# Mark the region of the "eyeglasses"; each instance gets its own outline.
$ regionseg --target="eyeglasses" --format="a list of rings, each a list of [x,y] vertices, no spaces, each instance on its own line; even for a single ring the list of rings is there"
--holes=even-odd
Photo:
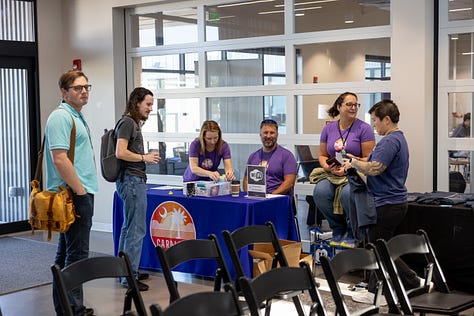
[[[349,108],[356,107],[356,108],[360,108],[361,104],[359,103],[344,103],[345,106]]]
[[[278,124],[275,120],[271,119],[266,119],[262,120],[261,124],[271,124],[278,125]]]
[[[87,92],[91,91],[91,85],[89,84],[87,85],[80,85],[72,86],[68,87],[68,89],[72,89],[76,92],[82,92],[83,89],[86,89]]]

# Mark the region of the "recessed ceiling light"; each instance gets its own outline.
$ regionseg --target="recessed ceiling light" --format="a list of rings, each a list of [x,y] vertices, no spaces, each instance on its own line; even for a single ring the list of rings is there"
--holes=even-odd
[[[457,12],[468,11],[472,10],[472,7],[465,7],[467,8],[452,9],[449,10],[449,12]]]
[[[216,6],[219,8],[231,7],[238,6],[248,5],[252,4],[263,3],[269,2],[273,2],[276,0],[254,0],[256,1],[251,1],[235,3],[220,5]]]

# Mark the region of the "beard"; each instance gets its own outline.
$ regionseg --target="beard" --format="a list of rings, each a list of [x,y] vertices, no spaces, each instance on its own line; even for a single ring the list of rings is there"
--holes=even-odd
[[[275,145],[276,143],[276,139],[267,139],[263,141],[263,146],[268,149],[272,149]]]

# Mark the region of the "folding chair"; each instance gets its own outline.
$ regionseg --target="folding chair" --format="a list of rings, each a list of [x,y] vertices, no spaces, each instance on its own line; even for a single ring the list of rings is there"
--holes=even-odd
[[[210,234],[208,239],[202,239],[184,240],[165,250],[161,246],[157,246],[156,250],[163,272],[170,295],[170,303],[180,298],[176,281],[175,281],[172,273],[172,269],[185,262],[198,259],[210,259],[217,265],[214,284],[214,291],[220,291],[222,282],[226,283],[231,282],[231,278],[220,248],[217,238],[214,234]]]
[[[277,269],[273,269],[259,275],[253,279],[245,277],[238,278],[240,286],[248,304],[251,316],[260,316],[260,308],[262,304],[266,302],[265,307],[266,315],[269,314],[271,302],[273,298],[285,292],[308,292],[312,301],[309,315],[316,315],[323,316],[327,315],[324,307],[322,298],[320,294],[308,263],[304,262],[300,262],[300,267],[282,267]],[[299,308],[294,299],[295,306],[299,316],[306,316]]]
[[[392,237],[389,241],[381,240],[377,240],[376,244],[391,281],[399,300],[401,306],[404,311],[411,307],[414,312],[418,312],[422,315],[427,313],[451,315],[456,315],[461,312],[474,307],[474,295],[456,292],[452,292],[449,288],[442,270],[436,257],[428,237],[425,231],[420,229],[416,234],[403,234]],[[400,280],[395,261],[401,257],[410,254],[417,254],[424,257],[425,267],[425,283],[414,289],[406,290]],[[431,280],[433,281],[436,290],[430,293],[429,289]]]
[[[367,244],[368,249],[362,248],[345,249],[345,250],[336,254],[332,260],[324,256],[320,258],[323,270],[332,294],[336,307],[336,314],[340,316],[359,315],[397,315],[401,314],[400,310],[397,305],[397,300],[393,290],[385,276],[385,272],[375,248],[372,244]],[[351,313],[348,308],[338,282],[343,276],[356,271],[374,271],[377,276],[377,285],[373,303],[369,306]],[[380,303],[380,299],[383,292],[388,303],[390,313],[379,313]],[[408,310],[408,315],[414,314]]]
[[[159,305],[155,304],[150,306],[151,315],[154,316],[217,316],[237,316],[242,315],[235,290],[231,284],[227,283],[224,287],[226,292],[203,292],[195,293],[179,298],[174,301],[163,311]]]
[[[50,266],[56,286],[57,293],[65,316],[74,316],[68,297],[69,291],[83,285],[86,282],[93,280],[105,278],[113,278],[126,277],[129,287],[125,294],[123,312],[124,315],[131,310],[131,302],[133,300],[137,313],[142,316],[146,316],[146,310],[140,293],[127,255],[122,250],[118,257],[110,256],[96,257],[86,258],[75,262],[61,270],[58,265]]]
[[[277,268],[278,263],[282,267],[287,267],[288,263],[280,243],[273,223],[268,222],[264,225],[252,225],[239,228],[232,233],[227,230],[222,232],[236,275],[236,279],[235,286],[239,294],[242,292],[238,280],[242,277],[246,277],[242,264],[240,260],[239,251],[247,251],[247,247],[251,247],[256,243],[268,243],[272,244],[274,250],[274,254],[272,262],[272,269]],[[298,296],[302,291],[287,291],[279,294],[274,298],[286,298],[291,297],[295,304],[299,314],[303,312],[302,306]],[[269,313],[271,304],[269,305],[268,312]]]

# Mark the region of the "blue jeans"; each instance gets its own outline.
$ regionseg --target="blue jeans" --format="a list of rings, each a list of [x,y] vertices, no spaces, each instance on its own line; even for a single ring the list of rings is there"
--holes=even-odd
[[[147,190],[146,184],[144,179],[140,177],[124,174],[123,179],[119,179],[116,183],[117,192],[123,203],[123,214],[124,219],[121,230],[119,242],[118,251],[122,250],[129,256],[134,273],[138,273],[139,266],[142,249],[142,245],[146,230]]]
[[[80,259],[88,258],[89,254],[89,248],[90,232],[92,225],[92,220],[94,209],[94,194],[79,195],[73,194],[73,199],[76,213],[78,216],[67,232],[61,234],[60,232],[55,262],[61,269]],[[83,295],[82,286],[69,292],[69,300],[73,306],[75,315],[82,315],[85,309],[83,302]],[[64,315],[60,305],[59,298],[56,292],[56,286],[53,280],[53,301],[55,310],[57,315]]]
[[[344,214],[334,214],[333,207],[335,192],[337,186],[333,184],[327,179],[323,179],[316,183],[313,193],[313,198],[317,207],[324,215],[328,222],[330,227],[333,231],[333,236],[339,236],[343,237],[347,231],[347,238],[353,238],[353,233],[346,216],[347,212]],[[350,187],[346,184],[341,190],[339,199],[344,210],[349,210],[350,204]]]

